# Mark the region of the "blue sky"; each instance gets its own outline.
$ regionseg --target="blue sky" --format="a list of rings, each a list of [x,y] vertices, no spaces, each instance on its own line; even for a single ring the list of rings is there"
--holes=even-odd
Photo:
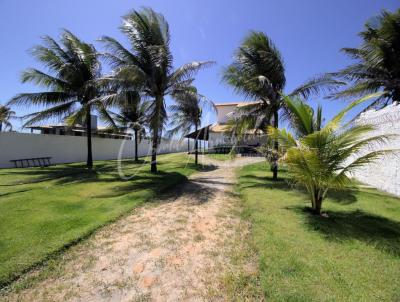
[[[196,84],[200,92],[216,102],[242,101],[243,97],[234,93],[231,88],[220,82],[222,68],[231,62],[233,52],[250,30],[262,31],[271,37],[281,52],[285,62],[287,83],[285,91],[289,92],[315,74],[336,70],[351,62],[339,50],[343,47],[354,47],[359,45],[358,33],[369,18],[377,14],[383,9],[393,10],[399,7],[399,2],[395,0],[305,0],[301,1],[289,0],[272,1],[186,0],[154,0],[148,1],[100,0],[0,0],[0,25],[1,29],[0,62],[0,103],[4,103],[16,93],[23,92],[37,91],[37,87],[27,84],[21,84],[19,78],[20,72],[27,67],[40,67],[26,51],[40,41],[40,36],[47,34],[57,38],[61,28],[67,28],[86,41],[93,42],[101,51],[101,46],[95,40],[102,35],[110,35],[124,42],[124,38],[118,31],[122,16],[133,9],[148,6],[163,14],[169,23],[172,38],[171,45],[176,66],[194,60],[212,60],[218,62],[215,66],[199,73]],[[320,100],[324,108],[324,115],[329,118],[342,107],[344,103]],[[14,108],[19,116],[37,110],[34,108]]]

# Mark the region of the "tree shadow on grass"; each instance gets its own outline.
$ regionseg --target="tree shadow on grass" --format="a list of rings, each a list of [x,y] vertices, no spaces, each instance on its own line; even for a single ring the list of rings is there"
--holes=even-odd
[[[200,183],[196,181],[188,181],[185,185],[176,187],[160,197],[159,200],[164,201],[170,201],[172,202],[176,200],[181,197],[185,197],[186,201],[193,205],[198,205],[206,203],[211,200],[213,196],[215,196],[217,189],[214,187],[203,184],[205,183]]]
[[[354,203],[358,201],[356,194],[358,190],[353,188],[349,189],[340,191],[336,191],[332,190],[328,191],[328,193],[326,197],[330,199],[332,201],[342,205],[349,205]]]
[[[313,215],[308,211],[301,207],[295,207],[295,211],[304,215],[306,224],[309,229],[323,234],[328,241],[339,241],[356,239],[371,245],[380,250],[400,258],[400,222],[395,221],[381,216],[375,215],[359,210],[355,210],[350,212],[336,211],[329,211],[329,218],[323,218],[319,216]]]
[[[205,172],[213,171],[219,168],[218,167],[218,166],[211,164],[205,165],[201,165],[189,164],[190,167],[198,171]]]
[[[133,177],[129,180],[124,181],[119,185],[114,186],[105,193],[93,196],[96,198],[111,198],[118,197],[142,190],[150,190],[155,192],[160,193],[165,189],[171,186],[171,184],[175,184],[182,183],[187,181],[187,177],[181,173],[175,172],[166,172],[160,171],[155,174],[150,174],[137,175]],[[114,180],[99,180],[102,181],[109,182]],[[114,181],[122,181],[118,179]]]
[[[32,177],[26,180],[19,180],[13,181],[7,184],[1,184],[0,186],[14,186],[19,185],[34,184],[42,182],[60,179],[64,178],[67,179],[78,179],[93,178],[98,174],[97,170],[90,171],[85,168],[81,167],[61,166],[51,166],[53,167],[42,168],[18,169],[8,172],[5,175],[11,179],[16,178],[18,179],[18,176],[27,176]],[[115,167],[110,167],[106,170],[115,170]]]
[[[193,204],[201,204],[209,201],[215,193],[216,189],[195,182],[189,181],[185,175],[175,172],[159,172],[154,175],[136,176],[133,181],[127,181],[122,184],[109,189],[106,193],[95,195],[94,198],[116,198],[125,196],[129,196],[129,194],[141,191],[147,191],[158,199],[150,199],[150,201],[165,202],[172,202],[184,195],[189,202],[193,201]]]
[[[291,183],[289,179],[284,177],[275,181],[269,176],[257,176],[249,174],[241,175],[242,183],[241,188],[256,188],[273,189],[285,191],[293,191],[297,193],[306,195],[308,194],[304,187]],[[328,191],[327,198],[334,202],[344,205],[348,205],[357,202],[356,193],[359,191],[355,188],[352,187],[345,190],[339,191],[332,190]]]
[[[275,189],[279,190],[288,191],[296,190],[299,188],[295,188],[292,184],[291,185],[287,178],[278,178],[278,180],[273,180],[272,177],[268,176],[257,176],[249,174],[245,174],[240,177],[241,179],[241,188],[254,188]]]
[[[58,180],[61,185],[69,182],[84,181],[92,179],[93,180],[97,179],[99,174],[106,173],[110,173],[115,172],[117,175],[118,167],[118,160],[111,160],[106,162],[96,162],[92,170],[88,170],[84,163],[60,164],[40,168],[38,167],[25,168],[21,169],[20,168],[3,170],[0,169],[0,176],[7,176],[8,179],[18,179],[15,181],[11,181],[6,184],[0,184],[0,186],[11,186],[31,184],[54,180]],[[140,159],[137,161],[130,159],[120,161],[127,169],[137,168],[147,163],[144,159]],[[21,176],[25,177],[27,176],[30,178],[18,180]]]
[[[112,162],[108,163],[103,163],[97,164],[93,170],[88,170],[83,166],[76,166],[72,165],[66,166],[53,166],[44,168],[18,169],[7,171],[7,175],[11,178],[17,177],[20,175],[32,177],[28,180],[24,180],[8,183],[10,184],[1,184],[0,186],[15,186],[20,185],[35,184],[47,181],[54,181],[54,184],[59,185],[74,183],[105,182],[118,182],[125,181],[119,177],[117,166],[117,162]],[[205,166],[192,164],[191,163],[186,165],[187,168],[199,171],[210,171],[216,169],[216,166],[210,165]],[[146,172],[147,167],[144,168],[140,165],[147,163],[142,160],[138,162],[132,160],[124,162],[130,163],[126,169],[126,170],[133,169],[141,169]],[[99,176],[103,174],[108,174],[109,177],[102,179]],[[160,171],[156,174],[154,174],[155,177],[160,176],[165,172]],[[137,176],[133,176],[130,180],[134,180],[141,176],[138,174]],[[182,164],[177,164],[177,168],[181,168]],[[173,166],[168,168],[173,170]]]

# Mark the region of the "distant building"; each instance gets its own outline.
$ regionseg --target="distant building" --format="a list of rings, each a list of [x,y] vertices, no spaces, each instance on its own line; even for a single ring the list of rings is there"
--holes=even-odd
[[[202,141],[208,141],[208,149],[224,146],[228,147],[233,145],[240,146],[257,147],[261,145],[263,140],[265,137],[264,133],[261,133],[254,130],[249,130],[249,133],[240,141],[231,133],[227,122],[233,117],[238,114],[238,108],[245,106],[251,106],[252,102],[234,102],[230,103],[224,103],[216,104],[215,106],[217,110],[217,119],[216,123],[203,127],[196,132],[192,132],[184,137],[192,139],[197,138]]]
[[[35,131],[39,131],[40,134],[59,135],[82,136],[86,136],[86,126],[82,123],[76,124],[72,126],[68,126],[65,122],[53,125],[42,125],[32,126],[26,127],[31,129],[31,133],[35,133]],[[97,125],[97,116],[93,115],[91,116],[92,120],[91,122],[92,128],[92,136],[101,138],[122,139],[132,139],[132,135],[128,133],[115,131],[110,129],[106,127],[101,127]]]

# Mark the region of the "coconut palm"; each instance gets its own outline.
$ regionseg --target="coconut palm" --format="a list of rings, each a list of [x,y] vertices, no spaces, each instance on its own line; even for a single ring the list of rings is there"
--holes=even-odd
[[[286,164],[290,178],[296,183],[304,186],[310,197],[312,209],[316,214],[320,214],[322,203],[329,189],[341,190],[351,183],[349,173],[391,151],[389,150],[365,151],[370,144],[384,143],[389,136],[381,135],[373,136],[367,135],[375,128],[371,125],[349,124],[340,127],[344,117],[348,111],[358,104],[372,98],[380,97],[380,94],[374,94],[365,97],[353,103],[338,114],[323,127],[322,122],[322,111],[319,106],[317,113],[310,107],[301,101],[284,98],[292,116],[291,121],[292,134],[285,129],[277,129],[269,126],[268,134],[279,141],[284,154],[282,158]]]
[[[22,83],[31,82],[47,89],[46,91],[34,93],[22,93],[17,95],[10,100],[9,104],[24,105],[44,106],[46,109],[25,116],[28,121],[23,125],[26,126],[49,119],[66,119],[69,124],[73,125],[79,122],[84,122],[86,126],[87,140],[87,165],[88,169],[92,169],[93,165],[92,152],[92,136],[91,113],[94,109],[98,110],[104,117],[108,115],[102,103],[98,101],[97,97],[101,94],[102,89],[99,83],[101,66],[98,59],[98,54],[93,45],[84,42],[67,30],[63,30],[61,36],[60,43],[48,36],[43,37],[43,45],[38,45],[32,49],[32,54],[48,69],[48,73],[35,69],[27,69],[22,74]]]
[[[101,39],[107,48],[109,53],[103,55],[115,70],[113,76],[115,80],[123,83],[123,87],[140,91],[142,95],[150,101],[149,114],[150,126],[152,134],[152,149],[151,172],[157,172],[157,149],[163,128],[167,119],[165,100],[165,95],[173,95],[189,89],[193,81],[193,77],[196,72],[203,67],[211,64],[211,62],[194,62],[186,64],[175,70],[173,68],[173,59],[170,48],[170,36],[169,27],[167,22],[162,15],[155,12],[149,8],[145,8],[139,11],[133,11],[123,17],[123,23],[120,28],[122,32],[129,39],[130,47],[126,48],[116,40],[110,37],[104,37]]]
[[[11,119],[15,118],[15,112],[13,111],[8,107],[0,104],[0,133],[3,129],[3,125],[4,127],[4,131],[8,130],[11,131],[12,129],[12,125],[10,121]]]
[[[139,93],[135,91],[127,91],[119,94],[119,102],[116,104],[119,109],[119,113],[110,112],[110,116],[114,119],[116,125],[124,130],[132,129],[134,133],[135,155],[134,154],[135,161],[138,161],[138,145],[146,134],[146,128],[148,121],[148,113],[149,103],[145,101],[142,101]]]
[[[189,133],[193,130],[197,133],[198,129],[201,124],[203,109],[207,106],[214,108],[214,104],[198,94],[194,87],[193,90],[188,92],[183,93],[179,93],[173,96],[176,102],[169,107],[171,114],[171,124],[170,122],[171,129],[168,131],[170,136],[175,135],[179,133],[183,136]],[[195,141],[195,164],[198,164],[198,136],[196,136]]]
[[[242,108],[239,113],[243,124],[250,128],[257,129],[265,129],[271,122],[276,129],[279,125],[279,112],[283,105],[281,94],[284,88],[286,82],[284,65],[282,57],[279,51],[272,41],[263,32],[251,32],[245,39],[234,55],[234,62],[224,70],[223,80],[233,87],[235,91],[253,100],[259,101],[253,106],[247,106]],[[275,160],[272,167],[273,173],[273,179],[277,180],[278,166]],[[274,144],[278,150],[278,141]]]
[[[336,98],[347,98],[357,96],[362,96],[379,91],[385,91],[382,95],[370,103],[363,111],[373,108],[381,108],[386,106],[392,102],[400,103],[400,9],[392,13],[384,10],[380,15],[367,22],[363,31],[358,34],[362,40],[361,46],[357,48],[343,48],[342,51],[348,56],[356,62],[338,71],[318,76],[301,86],[296,92],[302,94],[305,98],[312,94],[318,94],[326,88],[332,88],[336,90],[329,96]],[[343,83],[349,83],[343,89],[337,90]]]

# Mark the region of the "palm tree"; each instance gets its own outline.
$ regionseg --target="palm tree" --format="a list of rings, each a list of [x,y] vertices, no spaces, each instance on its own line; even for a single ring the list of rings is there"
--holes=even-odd
[[[0,105],[0,133],[3,129],[3,124],[4,126],[4,130],[12,130],[12,125],[10,121],[11,119],[15,118],[15,112],[10,109],[9,107],[2,105]]]
[[[176,134],[182,134],[182,137],[187,134],[193,129],[197,133],[198,129],[201,124],[202,113],[204,108],[210,104],[213,109],[214,107],[213,103],[200,96],[195,88],[193,88],[192,91],[188,91],[184,93],[179,93],[173,96],[176,102],[169,107],[171,114],[171,122],[170,126],[172,127],[169,131],[169,135],[172,136]],[[198,134],[195,139],[195,164],[198,165]]]
[[[33,48],[32,53],[48,70],[48,72],[43,72],[37,69],[27,69],[22,74],[22,83],[31,82],[47,89],[47,91],[32,93],[22,93],[17,95],[10,100],[9,104],[26,105],[45,106],[46,108],[40,111],[25,116],[28,120],[23,126],[31,125],[38,122],[49,119],[62,119],[67,118],[67,122],[71,125],[84,121],[86,125],[87,139],[87,165],[88,169],[92,169],[93,165],[92,152],[92,136],[91,113],[92,109],[97,109],[102,115],[107,116],[106,108],[97,99],[101,92],[99,82],[101,66],[98,60],[98,54],[93,45],[84,42],[67,30],[63,30],[59,43],[49,36],[43,37],[43,45],[39,45]]]
[[[368,133],[374,129],[372,125],[347,124],[341,127],[341,123],[346,113],[356,105],[369,99],[379,97],[381,94],[372,94],[353,103],[338,114],[323,127],[322,122],[322,110],[320,106],[316,114],[313,109],[301,101],[284,98],[292,117],[291,122],[291,128],[295,131],[293,135],[285,129],[277,129],[269,126],[268,132],[270,136],[278,140],[283,151],[283,160],[287,165],[289,175],[294,182],[305,187],[310,197],[313,212],[320,215],[322,203],[329,189],[344,189],[352,182],[348,174],[356,169],[375,160],[391,150],[382,150],[357,153],[374,143],[384,143],[389,137],[384,135],[368,136]]]
[[[103,55],[114,69],[114,80],[122,83],[123,87],[132,90],[140,91],[143,96],[150,100],[149,114],[150,126],[152,133],[152,147],[151,172],[157,172],[157,149],[163,128],[167,118],[165,100],[165,95],[172,95],[189,90],[192,83],[194,74],[203,67],[211,64],[211,62],[194,62],[186,64],[173,71],[173,59],[170,48],[170,36],[169,27],[167,22],[162,15],[155,12],[149,8],[145,8],[139,11],[135,10],[123,17],[123,23],[120,29],[126,36],[131,44],[129,50],[116,40],[110,37],[103,37],[102,40],[110,53]]]
[[[276,129],[279,125],[279,112],[283,104],[281,95],[286,82],[284,65],[282,57],[279,51],[272,41],[263,32],[251,32],[245,39],[234,55],[234,62],[224,70],[223,80],[233,87],[235,91],[247,97],[259,101],[252,106],[245,106],[239,112],[242,122],[246,127],[259,130],[264,130],[271,122]],[[274,161],[272,166],[273,174],[273,179],[277,181],[278,169],[277,161]],[[279,149],[277,139],[274,144],[275,150]]]
[[[251,105],[245,106],[238,109],[238,114],[231,122],[236,124],[235,128],[242,134],[248,132],[249,129],[259,132],[265,130],[266,126],[271,124],[277,129],[279,126],[279,113],[283,118],[288,118],[289,114],[282,96],[286,81],[284,64],[283,59],[278,49],[267,35],[261,32],[256,32],[252,31],[244,40],[241,45],[236,51],[234,57],[234,62],[225,69],[223,77],[223,81],[234,87],[235,91],[254,101]],[[272,165],[273,179],[277,181],[278,173],[278,158],[273,154],[277,154],[279,147],[278,140],[271,142],[274,146],[275,151],[270,153],[269,157]],[[296,96],[304,92],[307,87],[293,91],[290,95]],[[325,84],[334,85],[339,85],[337,81],[330,78],[325,80]]]
[[[146,133],[146,128],[148,120],[148,113],[149,103],[141,100],[139,92],[134,91],[126,91],[119,95],[122,99],[117,103],[120,111],[117,113],[110,112],[110,115],[114,118],[116,126],[125,130],[130,129],[134,130],[134,135],[135,153],[134,157],[136,162],[138,161],[138,145]]]
[[[361,46],[357,48],[343,48],[342,51],[348,56],[356,62],[338,71],[318,76],[312,79],[299,88],[296,92],[301,94],[307,98],[310,94],[318,94],[326,88],[335,90],[329,96],[333,98],[347,98],[357,96],[359,97],[379,91],[384,91],[384,93],[376,99],[371,102],[363,111],[373,108],[382,108],[393,102],[400,103],[400,8],[394,12],[383,11],[380,15],[371,20],[365,24],[365,29],[358,34],[362,40]],[[337,89],[347,82],[349,84],[341,90]]]

